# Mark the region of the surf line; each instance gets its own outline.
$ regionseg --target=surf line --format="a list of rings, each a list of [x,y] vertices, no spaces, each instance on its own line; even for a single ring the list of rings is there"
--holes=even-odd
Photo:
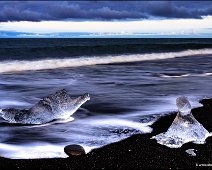
[[[93,57],[83,57],[77,58],[55,59],[48,59],[30,61],[24,60],[17,61],[19,60],[0,62],[0,73],[15,72],[25,71],[36,70],[43,70],[50,69],[63,68],[76,67],[103,64],[121,63],[136,62],[152,60],[156,60],[169,59],[173,58],[191,56],[212,54],[212,49],[199,49],[197,50],[187,50],[179,52],[156,53],[144,54],[136,54],[124,55]]]

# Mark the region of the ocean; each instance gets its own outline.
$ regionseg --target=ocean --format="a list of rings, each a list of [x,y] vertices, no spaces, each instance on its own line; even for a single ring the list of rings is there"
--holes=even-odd
[[[86,102],[73,116],[74,120],[70,122],[54,123],[44,126],[40,126],[13,124],[7,122],[1,118],[0,121],[0,156],[11,158],[22,158],[24,159],[33,158],[67,157],[63,150],[66,145],[73,144],[79,144],[83,146],[87,152],[94,148],[100,147],[113,142],[119,141],[135,134],[142,133],[148,133],[152,130],[150,125],[161,116],[172,113],[177,110],[175,103],[176,98],[183,95],[188,97],[193,107],[200,107],[199,100],[203,98],[211,98],[212,91],[211,87],[212,77],[212,39],[0,39],[0,109],[11,108],[26,109],[31,107],[35,104],[42,98],[54,93],[58,90],[65,89],[69,92],[72,97],[76,97],[85,93],[90,93],[91,100]]]

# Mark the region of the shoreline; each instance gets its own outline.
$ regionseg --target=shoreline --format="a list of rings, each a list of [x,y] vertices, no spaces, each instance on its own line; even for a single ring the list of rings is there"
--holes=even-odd
[[[85,155],[69,157],[70,158],[57,158],[35,159],[16,159],[0,158],[0,170],[7,169],[178,169],[191,169],[203,167],[208,167],[212,166],[212,137],[208,137],[205,144],[195,144],[190,142],[185,144],[180,148],[169,148],[163,145],[158,144],[155,139],[149,139],[155,135],[166,131],[173,121],[176,115],[176,113],[165,116],[163,116],[152,125],[153,131],[147,134],[140,134],[134,135],[128,138],[121,141],[110,144],[97,149],[94,149]],[[197,108],[192,109],[192,112],[195,118],[210,132],[212,132],[212,99],[203,99],[201,102],[204,106]],[[196,156],[191,156],[185,151],[188,149],[195,149]]]

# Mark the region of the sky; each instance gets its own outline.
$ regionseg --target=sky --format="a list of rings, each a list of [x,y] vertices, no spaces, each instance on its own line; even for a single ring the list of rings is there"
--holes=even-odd
[[[91,1],[0,1],[0,38],[81,38],[212,38],[212,3],[209,1],[96,1]]]

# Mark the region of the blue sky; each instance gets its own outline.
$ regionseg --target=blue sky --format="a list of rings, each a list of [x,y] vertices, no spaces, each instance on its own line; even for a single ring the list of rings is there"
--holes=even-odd
[[[129,38],[160,38],[165,37],[182,38],[186,37],[191,38],[195,37],[200,38],[212,38],[212,3],[208,1],[126,1],[46,1],[15,1],[11,2],[7,1],[0,1],[0,38],[74,38],[117,38],[122,37]]]

